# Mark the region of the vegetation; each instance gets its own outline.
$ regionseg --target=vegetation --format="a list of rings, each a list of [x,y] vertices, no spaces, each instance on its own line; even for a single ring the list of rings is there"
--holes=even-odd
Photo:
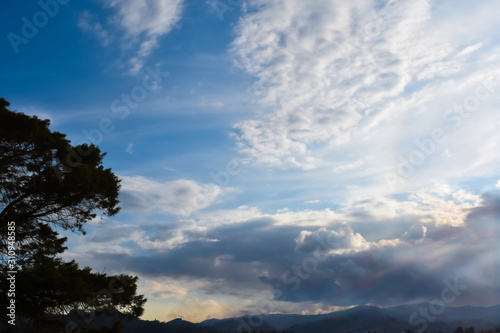
[[[119,180],[110,169],[104,169],[102,162],[104,155],[95,145],[72,146],[63,134],[49,130],[50,121],[7,110],[9,103],[0,97],[0,273],[0,305],[4,310],[10,303],[10,299],[15,299],[16,329],[37,332],[55,332],[65,329],[85,328],[89,332],[93,325],[94,312],[118,311],[135,316],[141,316],[146,299],[141,295],[136,295],[137,277],[124,275],[112,276],[92,272],[90,268],[81,268],[74,261],[65,262],[57,256],[65,250],[64,244],[67,239],[59,235],[58,230],[70,230],[84,233],[83,226],[100,213],[111,216],[119,212],[118,202]],[[11,288],[8,271],[15,271],[15,297],[6,297]],[[85,321],[72,322],[68,316],[71,312],[85,316]],[[8,323],[9,317],[2,316],[1,320],[8,329],[13,330],[14,326]],[[109,331],[119,331],[119,326],[115,325]],[[98,332],[105,332],[106,328],[97,328]]]

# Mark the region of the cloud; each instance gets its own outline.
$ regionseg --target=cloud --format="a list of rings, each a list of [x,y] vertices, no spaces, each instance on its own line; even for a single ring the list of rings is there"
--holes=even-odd
[[[354,233],[352,229],[346,224],[342,224],[338,231],[332,230],[327,230],[326,228],[322,228],[315,232],[307,231],[302,231],[296,241],[296,250],[312,253],[315,249],[319,247],[318,243],[318,239],[325,239],[329,244],[329,249],[331,249],[332,253],[341,254],[347,252],[365,251],[370,248],[370,243],[365,240],[359,233]]]
[[[467,291],[456,301],[456,305],[466,304],[473,305],[498,304],[500,292],[496,278],[500,272],[497,262],[500,210],[500,193],[494,192],[477,196],[439,183],[436,187],[415,193],[408,193],[407,197],[417,196],[422,200],[415,205],[402,201],[400,205],[386,198],[367,200],[346,204],[338,211],[305,211],[265,214],[251,207],[241,207],[235,210],[201,211],[172,223],[158,221],[120,227],[100,221],[97,228],[89,232],[90,241],[102,244],[108,240],[107,249],[87,252],[87,257],[78,259],[84,264],[88,261],[99,268],[113,265],[116,269],[140,275],[142,279],[156,281],[172,279],[180,286],[190,285],[190,293],[184,295],[179,288],[156,288],[155,297],[182,300],[198,295],[202,299],[216,295],[250,307],[271,295],[271,291],[281,290],[285,298],[274,299],[279,309],[293,308],[290,303],[306,304],[308,309],[361,304],[390,305],[431,300],[440,296],[444,279],[467,285]],[[442,216],[440,210],[447,210],[461,216],[453,219]],[[118,234],[116,239],[106,239],[99,235]],[[387,209],[394,210],[399,214],[382,213]],[[79,245],[89,249],[87,242]],[[197,286],[188,281],[200,281]],[[135,244],[132,252],[130,242]]]
[[[112,15],[102,22],[98,22],[98,17],[87,11],[81,13],[78,22],[78,26],[82,31],[93,33],[98,39],[102,46],[108,46],[116,40],[120,40],[120,46],[123,52],[127,54],[127,65],[131,74],[137,74],[143,67],[146,59],[158,46],[160,38],[170,32],[180,20],[183,7],[183,0],[146,0],[142,1],[126,0],[104,0],[103,3],[114,11],[114,15]]]
[[[275,288],[281,290],[288,301],[297,302],[312,301],[335,305],[369,304],[390,305],[412,302],[428,301],[438,298],[444,286],[443,280],[458,281],[460,285],[467,285],[467,291],[456,301],[457,305],[493,305],[499,302],[499,288],[495,285],[496,277],[500,273],[496,254],[500,248],[495,240],[500,230],[498,226],[498,192],[494,198],[485,199],[481,206],[469,211],[466,224],[459,227],[414,224],[400,239],[380,240],[376,243],[366,241],[362,235],[354,232],[344,225],[337,230],[322,228],[316,231],[302,231],[297,243],[298,249],[305,252],[301,259],[297,258],[284,275],[264,279]],[[481,293],[480,290],[488,290],[492,293]]]
[[[152,296],[152,297],[164,299],[165,298],[174,298],[181,299],[188,294],[188,290],[183,286],[176,281],[171,279],[161,279],[157,281],[152,279],[147,281],[146,280],[146,284],[145,288],[148,292],[147,294]]]
[[[194,213],[189,219],[185,219],[182,221],[192,223],[196,225],[201,228],[213,228],[225,225],[241,223],[246,222],[251,219],[256,219],[266,216],[255,207],[241,206],[234,209],[226,209],[207,211],[200,212]]]
[[[346,171],[356,169],[363,165],[364,163],[364,161],[363,160],[359,160],[349,164],[336,167],[331,171],[334,173],[342,173]]]
[[[415,224],[404,234],[403,238],[406,240],[411,241],[416,241],[424,239],[426,235],[427,229],[423,224]]]
[[[380,220],[395,219],[404,216],[412,216],[422,223],[434,222],[438,225],[452,225],[457,226],[463,224],[467,216],[469,210],[477,206],[481,201],[481,197],[461,189],[457,190],[446,184],[440,183],[436,183],[428,188],[422,188],[410,193],[406,200],[398,200],[388,197],[384,197],[349,200],[342,205],[343,212],[352,216],[365,216],[375,220]]]
[[[483,43],[478,43],[467,47],[458,54],[457,57],[467,55],[480,49],[483,45]]]
[[[320,203],[322,201],[320,200],[307,200],[309,201],[305,201],[305,203],[310,204]]]
[[[129,143],[127,146],[126,150],[125,151],[129,154],[133,154],[134,152],[134,145],[133,143]]]
[[[182,0],[147,0],[143,1],[125,0],[108,0],[106,4],[117,11],[116,15],[113,19],[125,32],[125,38],[124,43],[130,44],[127,47],[134,47],[138,46],[138,51],[129,61],[132,73],[137,73],[142,67],[144,63],[144,59],[157,47],[159,38],[171,31],[175,24],[179,21],[182,9]]]
[[[97,18],[88,11],[84,11],[79,15],[78,22],[78,26],[82,31],[90,33],[96,36],[102,46],[105,47],[109,46],[114,39],[114,38],[108,30],[106,30],[100,22],[96,22]]]
[[[414,141],[430,134],[434,126],[441,126],[446,109],[462,102],[488,73],[499,73],[495,59],[487,49],[495,47],[486,41],[494,36],[495,22],[491,15],[484,16],[485,10],[491,3],[466,14],[465,9],[455,8],[452,12],[456,17],[467,16],[469,21],[482,25],[481,31],[468,30],[459,38],[451,30],[444,33],[432,33],[452,22],[452,26],[461,25],[449,17],[443,18],[441,8],[429,0],[368,2],[364,1],[290,0],[269,1],[253,0],[248,2],[249,8],[236,28],[237,36],[232,45],[232,52],[239,67],[256,78],[255,91],[261,103],[262,112],[251,118],[235,124],[235,138],[238,149],[250,162],[275,168],[298,168],[306,170],[328,167],[337,175],[352,172],[378,174],[391,167],[398,156],[411,152]],[[475,166],[465,151],[458,153],[448,146],[461,150],[464,135],[458,133],[437,148],[436,156],[431,156],[422,168],[430,168],[441,176],[449,176],[444,171],[450,165],[453,169],[478,168],[490,154],[481,151]],[[491,99],[480,103],[484,119],[469,120],[479,126],[478,122],[494,117],[494,103]],[[454,158],[450,158],[445,167],[436,168],[440,153],[447,150]],[[478,145],[484,141],[481,133],[471,139]],[[495,130],[487,128],[488,136]],[[401,128],[410,129],[404,133]],[[369,154],[372,158],[363,160]]]
[[[194,181],[181,179],[170,182],[161,183],[139,176],[133,177],[121,176],[122,183],[120,198],[124,209],[138,210],[146,212],[157,211],[164,213],[178,215],[189,215],[196,211],[210,206],[216,202],[225,193],[232,190],[228,188],[223,189],[215,184],[199,184]]]
[[[222,306],[214,300],[202,300],[195,298],[190,298],[185,300],[177,306],[175,311],[170,312],[166,317],[173,318],[181,318],[188,321],[199,322],[211,318],[213,315],[217,318],[223,318],[229,313],[228,309]]]

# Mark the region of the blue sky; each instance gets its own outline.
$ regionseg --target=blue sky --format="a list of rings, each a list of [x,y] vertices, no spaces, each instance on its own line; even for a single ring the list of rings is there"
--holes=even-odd
[[[499,128],[500,77],[498,1],[468,1],[206,0],[44,0],[5,4],[1,16],[2,43],[0,65],[2,95],[11,103],[11,109],[51,120],[51,129],[64,132],[73,143],[92,142],[108,153],[104,162],[122,179],[121,212],[112,218],[99,218],[87,224],[87,235],[71,235],[63,257],[111,274],[126,273],[140,276],[140,290],[148,299],[144,319],[169,320],[180,316],[193,321],[269,311],[279,313],[322,313],[360,304],[387,306],[439,299],[447,280],[467,287],[451,306],[500,304],[498,246],[500,209]]]

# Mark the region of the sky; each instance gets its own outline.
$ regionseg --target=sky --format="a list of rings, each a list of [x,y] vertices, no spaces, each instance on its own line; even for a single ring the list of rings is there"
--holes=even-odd
[[[113,217],[100,216],[86,224],[86,235],[70,234],[63,258],[108,274],[139,275],[139,291],[148,298],[143,319],[166,321],[180,317],[194,322],[257,313],[325,313],[362,304],[385,306],[432,301],[449,306],[499,304],[500,142],[500,26],[498,1],[430,0],[92,0],[42,0],[4,3],[0,16],[0,95],[11,103],[10,109],[51,120],[51,130],[64,132],[73,144],[94,143],[107,153],[103,163],[121,179],[121,212]]]

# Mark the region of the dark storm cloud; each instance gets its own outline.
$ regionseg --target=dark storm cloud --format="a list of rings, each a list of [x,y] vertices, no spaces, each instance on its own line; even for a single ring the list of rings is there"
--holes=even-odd
[[[322,262],[318,261],[317,269],[313,270],[314,265],[308,263],[308,257],[304,258],[301,264],[293,267],[285,275],[270,284],[283,291],[287,300],[295,302],[308,301],[322,302],[333,305],[373,304],[384,305],[396,304],[422,298],[432,298],[439,293],[443,286],[442,278],[447,277],[448,273],[444,271],[432,271],[425,261],[404,259],[412,250],[407,244],[395,247],[387,247],[354,253],[347,253],[332,256]]]
[[[466,304],[497,304],[500,300],[500,287],[497,282],[500,277],[498,234],[500,221],[500,195],[483,195],[483,206],[470,210],[464,227],[440,226],[431,223],[427,224],[415,223],[404,235],[402,241],[394,245],[378,246],[371,245],[369,250],[348,251],[330,256],[324,260],[313,252],[314,244],[313,237],[306,238],[300,250],[309,252],[309,256],[304,256],[301,264],[291,268],[284,276],[266,279],[266,283],[284,292],[283,299],[294,302],[315,301],[335,305],[370,304],[387,305],[419,301],[439,299],[444,288],[450,284],[468,288],[461,290],[461,297],[456,300],[455,305]],[[338,241],[339,232],[331,236],[331,231],[319,230],[315,236],[326,238],[332,249],[346,247],[352,234],[344,233],[344,241]]]
[[[129,270],[151,277],[159,276],[186,277],[205,279],[223,279],[237,283],[259,283],[259,273],[271,268],[275,269],[285,263],[289,262],[294,255],[295,239],[301,231],[301,227],[281,227],[273,226],[273,221],[269,219],[262,219],[239,224],[218,227],[208,232],[202,240],[195,240],[189,241],[174,249],[168,250],[143,252],[143,255],[111,254],[95,253],[96,261],[113,263],[114,268]],[[162,233],[161,227],[156,227],[155,232]],[[191,236],[201,236],[195,232],[191,232]],[[165,235],[173,232],[168,230]],[[206,239],[211,239],[217,241],[207,241]]]
[[[482,206],[471,209],[471,210],[466,221],[468,225],[473,226],[481,229],[478,225],[486,223],[492,225],[498,225],[500,222],[500,195],[497,190],[496,192],[482,194],[483,203]]]
[[[373,304],[388,305],[419,301],[430,301],[440,297],[442,290],[450,283],[467,287],[454,304],[476,304],[500,302],[499,287],[496,283],[498,276],[498,239],[492,236],[498,235],[500,216],[500,197],[496,195],[485,195],[483,205],[470,211],[464,226],[456,227],[431,223],[422,223],[416,218],[407,217],[399,223],[391,221],[336,224],[325,227],[279,226],[273,218],[262,218],[240,223],[218,226],[206,232],[188,229],[185,234],[189,240],[171,249],[144,251],[140,254],[111,254],[95,253],[95,261],[150,277],[166,276],[178,279],[201,279],[210,283],[202,290],[208,294],[222,292],[244,298],[248,296],[248,289],[276,291],[276,300],[295,302],[313,301],[333,305]],[[156,239],[172,237],[176,229],[169,226],[164,229],[158,224],[151,224],[146,232]],[[389,233],[383,231],[392,228],[393,239],[379,236]],[[483,287],[488,285],[493,291],[485,295]]]

